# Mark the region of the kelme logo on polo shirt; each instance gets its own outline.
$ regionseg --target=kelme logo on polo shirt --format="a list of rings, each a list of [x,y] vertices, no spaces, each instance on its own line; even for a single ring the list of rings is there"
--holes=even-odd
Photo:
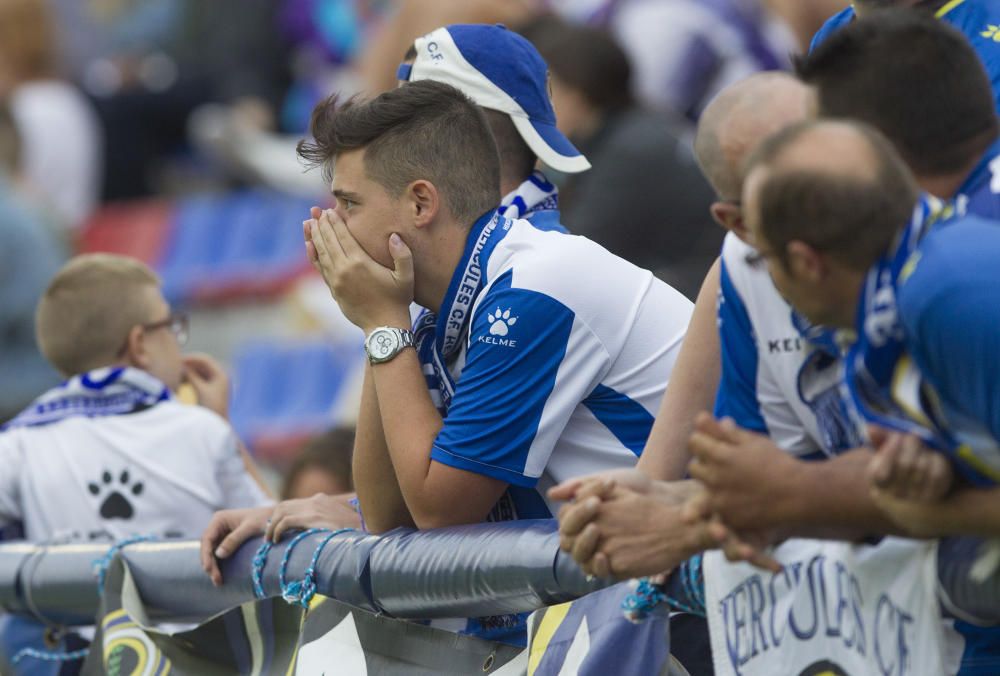
[[[518,317],[511,314],[511,307],[504,310],[498,307],[495,312],[491,312],[486,315],[490,325],[488,336],[479,336],[477,340],[482,343],[504,346],[505,347],[516,347],[517,340],[507,337],[510,332],[510,328],[516,324]]]

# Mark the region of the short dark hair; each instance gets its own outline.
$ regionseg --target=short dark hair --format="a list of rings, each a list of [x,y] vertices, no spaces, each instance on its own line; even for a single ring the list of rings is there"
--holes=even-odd
[[[932,176],[958,172],[980,156],[999,133],[990,80],[973,48],[960,32],[923,12],[903,9],[887,9],[839,29],[811,53],[796,60],[796,70],[801,80],[817,87],[820,113],[825,116],[857,118],[875,126],[895,144],[896,148],[916,174]]]
[[[786,128],[762,142],[748,158],[744,175],[761,166],[773,168],[759,189],[758,200],[760,231],[773,253],[784,266],[788,265],[787,246],[793,240],[803,241],[819,251],[823,251],[850,269],[868,270],[889,246],[894,236],[910,218],[919,197],[919,190],[911,173],[887,139],[875,128],[863,123],[849,122],[866,141],[877,164],[874,176],[797,168],[783,169],[779,160],[783,153],[804,135],[824,122],[805,121]]]
[[[313,111],[311,123],[312,141],[302,139],[297,146],[298,154],[312,166],[323,166],[329,178],[334,158],[342,152],[365,149],[364,164],[367,175],[396,197],[411,183],[420,179],[428,180],[438,188],[447,207],[455,218],[470,223],[499,203],[499,159],[493,137],[482,112],[468,97],[450,85],[429,80],[405,83],[370,100],[351,99],[341,105],[336,95],[319,103]]]
[[[551,72],[570,87],[580,92],[591,105],[602,111],[612,111],[628,107],[634,102],[631,90],[631,66],[627,55],[611,34],[605,29],[571,24],[552,15],[543,15],[522,27],[519,32],[532,42],[547,63]]]
[[[501,184],[508,183],[521,183],[534,172],[538,157],[522,138],[509,115],[489,108],[482,108],[494,138],[500,158],[501,168]]]
[[[904,4],[906,0],[853,0],[853,4],[868,7],[872,9],[883,9],[897,7],[907,7],[924,11],[933,14],[951,0],[918,0],[912,4]]]

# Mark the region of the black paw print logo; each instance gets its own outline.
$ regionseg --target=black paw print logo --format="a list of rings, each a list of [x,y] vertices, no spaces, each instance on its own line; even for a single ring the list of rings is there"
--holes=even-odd
[[[144,489],[143,483],[139,481],[132,482],[128,470],[123,470],[119,475],[117,485],[111,472],[105,469],[99,482],[88,482],[88,489],[91,494],[99,498],[104,495],[99,508],[100,516],[105,519],[131,519],[134,515],[134,509],[128,497],[129,493],[134,497],[141,495]]]

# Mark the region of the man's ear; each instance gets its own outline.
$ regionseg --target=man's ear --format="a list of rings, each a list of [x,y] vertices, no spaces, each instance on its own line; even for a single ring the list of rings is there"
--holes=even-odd
[[[720,225],[728,231],[732,232],[743,241],[749,244],[749,233],[743,220],[742,209],[739,205],[730,202],[716,201],[711,204],[710,208],[710,212],[714,220]]]
[[[413,206],[414,225],[419,228],[428,226],[438,215],[441,208],[441,197],[436,187],[430,181],[420,179],[411,183],[408,189],[409,196]]]
[[[128,334],[125,345],[125,351],[123,357],[127,364],[142,369],[147,369],[150,364],[149,354],[145,342],[146,333],[141,326],[137,325],[131,328]]]
[[[829,268],[823,254],[808,244],[799,240],[792,240],[787,245],[787,250],[788,267],[793,277],[810,282],[819,282],[827,275]]]

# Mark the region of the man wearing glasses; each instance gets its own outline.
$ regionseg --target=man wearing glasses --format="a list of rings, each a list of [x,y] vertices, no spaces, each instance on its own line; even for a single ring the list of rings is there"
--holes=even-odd
[[[137,261],[119,256],[96,254],[74,258],[56,274],[40,300],[36,315],[36,334],[41,353],[68,380],[44,394],[0,430],[0,523],[23,522],[26,539],[36,541],[56,537],[120,539],[132,535],[196,537],[217,509],[258,506],[269,500],[252,475],[237,437],[226,421],[227,383],[221,368],[208,356],[184,356],[180,351],[188,336],[187,317],[170,311],[154,272]],[[175,400],[175,392],[185,382],[192,385],[202,406],[187,406]]]

